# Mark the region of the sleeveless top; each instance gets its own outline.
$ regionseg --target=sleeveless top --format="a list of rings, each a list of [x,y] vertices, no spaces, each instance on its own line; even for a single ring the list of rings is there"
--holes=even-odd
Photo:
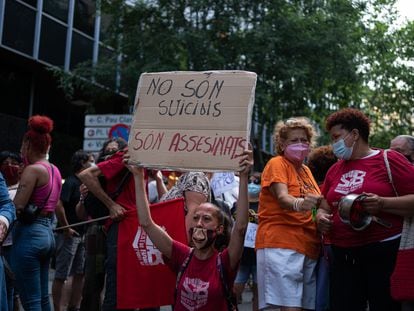
[[[62,180],[61,175],[57,167],[49,163],[37,162],[33,164],[41,165],[47,169],[49,175],[49,179],[48,183],[42,186],[34,188],[33,192],[29,200],[29,202],[33,203],[39,207],[43,207],[44,211],[51,212],[55,211],[56,206],[60,196],[62,185]],[[45,201],[50,192],[50,195],[46,202]],[[51,179],[53,174],[53,180]]]

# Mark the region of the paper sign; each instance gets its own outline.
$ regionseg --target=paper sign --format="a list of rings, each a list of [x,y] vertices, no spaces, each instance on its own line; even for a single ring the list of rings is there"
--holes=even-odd
[[[244,247],[252,248],[256,248],[255,247],[256,234],[258,225],[254,223],[250,223],[250,221],[248,224],[244,242]]]
[[[208,72],[180,72],[146,73],[142,74],[139,80],[135,102],[133,123],[129,138],[129,150],[131,162],[148,167],[163,168],[186,171],[200,170],[205,171],[232,171],[239,170],[238,157],[247,146],[250,136],[251,117],[254,101],[255,86],[257,77],[255,73],[242,71],[212,71]]]
[[[235,178],[235,176],[233,172],[222,172],[218,173],[214,173],[214,174],[210,181],[210,185],[216,198],[220,196],[224,193],[231,190],[236,187],[238,187],[238,183]]]

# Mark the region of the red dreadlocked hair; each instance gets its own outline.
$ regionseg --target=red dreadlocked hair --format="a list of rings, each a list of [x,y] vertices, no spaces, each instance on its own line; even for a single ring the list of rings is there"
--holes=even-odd
[[[46,153],[51,142],[51,137],[50,133],[53,129],[53,121],[47,116],[36,115],[29,118],[28,123],[29,130],[25,133],[24,137],[24,141],[29,141],[32,149],[38,152],[42,153]]]

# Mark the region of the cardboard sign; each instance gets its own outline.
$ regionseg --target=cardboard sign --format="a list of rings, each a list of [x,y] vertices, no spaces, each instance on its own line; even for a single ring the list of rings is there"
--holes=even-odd
[[[245,236],[244,245],[244,247],[252,248],[255,248],[256,233],[257,231],[258,225],[254,223],[250,223],[249,221],[247,229]]]
[[[131,128],[128,145],[132,163],[148,167],[186,171],[234,171],[239,170],[238,157],[247,146],[250,138],[251,117],[254,101],[255,86],[257,77],[255,73],[242,71],[210,71],[208,72],[178,72],[148,73],[142,74],[139,80],[135,102],[133,124]]]
[[[216,198],[220,196],[224,193],[233,189],[233,188],[238,187],[238,183],[233,172],[223,172],[219,173],[214,173],[214,174],[210,181],[210,185]]]

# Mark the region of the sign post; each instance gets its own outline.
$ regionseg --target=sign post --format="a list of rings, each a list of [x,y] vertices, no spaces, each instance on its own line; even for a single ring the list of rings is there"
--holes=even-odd
[[[232,171],[239,170],[238,157],[247,146],[249,140],[255,88],[257,76],[254,72],[238,71],[210,71],[206,72],[179,72],[147,73],[140,75],[134,109],[134,118],[128,142],[131,162],[146,167],[184,171],[200,170],[207,171]]]

